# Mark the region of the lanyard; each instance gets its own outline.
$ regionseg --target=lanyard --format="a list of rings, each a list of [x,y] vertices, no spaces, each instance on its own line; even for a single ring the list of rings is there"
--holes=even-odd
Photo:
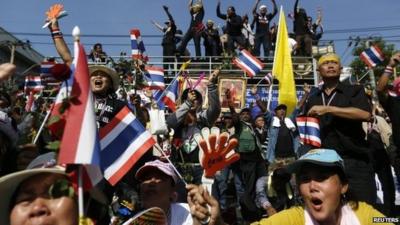
[[[328,99],[328,103],[326,104],[325,98],[325,94],[323,91],[322,96],[322,102],[324,106],[329,106],[336,95],[337,92],[333,92],[335,93]]]

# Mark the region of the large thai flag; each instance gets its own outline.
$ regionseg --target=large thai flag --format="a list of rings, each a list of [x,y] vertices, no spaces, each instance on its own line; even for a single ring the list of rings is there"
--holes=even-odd
[[[260,61],[249,52],[246,50],[241,50],[238,57],[236,57],[233,59],[233,63],[240,68],[249,76],[252,78],[254,76],[262,70],[264,66],[262,62]]]
[[[86,169],[87,173],[93,174],[89,177],[92,185],[93,185],[102,179],[100,167],[100,146],[97,129],[96,120],[94,109],[94,102],[92,93],[90,88],[89,73],[86,55],[84,48],[79,42],[75,42],[74,61],[72,67],[73,75],[67,83],[71,84],[71,78],[72,80],[72,86],[69,96],[73,97],[69,106],[64,113],[65,117],[65,125],[60,146],[59,157],[59,164],[77,164],[86,165],[86,167],[91,169]],[[69,91],[65,84],[56,99],[56,106],[58,107],[61,95]]]
[[[373,46],[365,50],[360,54],[360,58],[363,62],[367,64],[369,68],[373,68],[374,67],[378,64],[382,63],[384,60],[384,55],[383,53],[378,46]]]
[[[300,136],[300,140],[302,144],[306,144],[311,145],[317,147],[321,147],[320,130],[319,124],[319,120],[318,118],[310,117],[297,117],[296,120],[298,129]]]
[[[41,77],[39,76],[31,75],[27,75],[25,78],[25,85],[24,90],[26,94],[29,94],[31,92],[40,92],[43,88],[42,82],[41,81]]]
[[[162,90],[165,88],[164,77],[164,72],[163,68],[153,66],[149,66],[147,67],[146,68],[146,72],[144,75],[144,79],[145,79],[147,83],[147,87],[152,90]]]
[[[148,57],[146,53],[145,47],[141,37],[140,30],[138,29],[132,29],[130,32],[131,43],[132,53],[131,51],[132,59],[139,59],[147,62],[148,61]]]
[[[100,129],[101,161],[101,166],[104,173],[104,177],[108,180],[110,184],[114,185],[125,175],[144,153],[148,151],[155,143],[155,141],[150,133],[144,128],[140,122],[129,109],[125,105],[109,124]]]

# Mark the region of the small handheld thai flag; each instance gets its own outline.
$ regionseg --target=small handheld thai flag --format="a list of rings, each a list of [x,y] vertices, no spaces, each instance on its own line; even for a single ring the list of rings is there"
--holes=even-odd
[[[162,90],[165,88],[164,77],[164,72],[163,68],[151,66],[147,66],[149,67],[146,67],[146,72],[144,75],[144,79],[145,79],[147,83],[147,87],[151,90]]]
[[[43,88],[42,82],[41,81],[41,77],[39,76],[29,75],[25,77],[25,85],[24,90],[26,94],[30,93],[31,92],[40,92]]]
[[[57,81],[52,75],[51,71],[55,64],[54,62],[43,62],[41,63],[40,72],[40,76],[44,84],[45,83],[56,83]]]
[[[365,50],[360,54],[360,58],[363,62],[367,64],[369,68],[372,68],[381,63],[384,61],[384,55],[383,53],[378,46],[375,45]]]
[[[311,145],[317,147],[321,147],[320,130],[319,123],[319,119],[314,117],[297,117],[296,120],[300,136],[300,140],[302,144],[306,144]]]
[[[178,98],[179,88],[179,79],[175,79],[164,91],[158,90],[157,91],[153,93],[153,97],[158,105],[159,109],[164,109],[166,104],[170,110],[174,112],[176,111],[176,102]]]
[[[264,78],[265,79],[267,84],[271,84],[273,81],[273,77],[271,73],[267,73]]]
[[[238,57],[236,57],[233,59],[233,63],[244,71],[246,74],[252,78],[254,76],[262,70],[264,66],[262,62],[260,61],[249,52],[246,50],[241,50]]]
[[[133,59],[139,59],[147,62],[148,61],[148,57],[146,53],[145,47],[141,37],[140,30],[138,29],[132,29],[130,32],[131,42],[132,54],[131,52],[132,58]]]
[[[100,129],[99,136],[100,136],[101,154],[101,166],[104,173],[104,177],[108,180],[110,184],[114,185],[125,175],[144,153],[148,151],[155,143],[155,141],[150,132],[146,130],[132,112],[125,105],[117,114],[110,123]]]

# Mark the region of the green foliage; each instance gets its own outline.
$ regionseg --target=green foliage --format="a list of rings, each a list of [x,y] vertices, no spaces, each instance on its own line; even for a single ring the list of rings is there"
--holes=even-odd
[[[60,143],[61,143],[58,139],[57,141],[49,142],[47,143],[46,148],[54,151],[58,151],[60,147]]]
[[[360,76],[364,75],[368,70],[368,68],[366,64],[359,58],[359,56],[366,48],[367,50],[367,41],[369,41],[370,46],[375,45],[376,45],[381,49],[385,56],[385,58],[384,62],[377,66],[373,69],[376,79],[378,79],[381,74],[382,74],[385,67],[388,63],[395,50],[394,45],[392,44],[387,44],[381,37],[377,37],[372,40],[362,40],[361,40],[359,44],[353,50],[351,55],[355,56],[354,60],[351,62],[350,66],[353,70],[353,74]],[[359,82],[363,83],[365,82],[361,81]],[[361,77],[357,78],[360,79]]]

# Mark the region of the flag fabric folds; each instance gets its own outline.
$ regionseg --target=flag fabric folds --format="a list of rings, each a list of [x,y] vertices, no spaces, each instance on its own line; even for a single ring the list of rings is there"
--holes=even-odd
[[[176,103],[178,99],[179,88],[179,82],[177,78],[173,83],[171,83],[165,91],[165,95],[162,99],[162,100],[166,106],[167,105],[174,113],[176,110]]]
[[[52,72],[52,68],[54,67],[55,63],[53,62],[42,62],[40,68],[40,75],[41,79],[44,84],[51,83],[57,83],[58,81],[53,77]]]
[[[146,52],[144,44],[141,37],[140,30],[138,29],[132,29],[130,32],[131,43],[132,53],[131,51],[132,59],[136,60],[139,59],[147,62],[148,61],[148,57]]]
[[[109,124],[102,128],[101,127],[99,134],[100,138],[101,154],[100,152],[102,170],[104,171],[104,177],[108,180],[110,184],[114,185],[125,175],[144,153],[148,151],[155,143],[155,141],[150,132],[145,129],[140,122],[129,109],[129,108],[125,106],[117,114]]]
[[[319,120],[318,118],[310,117],[297,117],[296,120],[298,129],[300,136],[300,140],[302,144],[306,144],[311,145],[317,147],[321,147],[320,130],[319,124]]]
[[[151,90],[158,90],[158,89],[162,90],[165,88],[164,77],[164,72],[163,68],[153,66],[149,66],[147,67],[146,68],[146,72],[144,75],[144,79],[145,79],[147,83],[147,87]]]
[[[297,101],[296,91],[292,63],[291,53],[289,48],[287,27],[285,18],[285,14],[281,5],[276,45],[275,50],[274,62],[272,72],[273,76],[279,81],[279,93],[278,100],[279,104],[284,104],[288,107],[287,113],[290,114],[295,109]]]
[[[267,84],[272,84],[273,82],[273,77],[271,73],[267,73],[264,77],[264,79],[265,79]]]
[[[84,48],[79,42],[75,42],[73,69],[72,84],[71,91],[69,96],[73,96],[74,100],[71,100],[70,105],[65,112],[65,125],[61,142],[58,162],[61,164],[79,164],[89,166],[93,169],[98,172],[93,174],[101,175],[100,166],[100,143],[98,137],[93,97],[90,87],[89,72],[86,55]],[[103,177],[99,176],[97,177],[91,177],[90,182],[100,181]],[[63,88],[59,91],[67,92],[68,88]],[[61,92],[56,100],[56,105],[59,99]],[[86,178],[85,182],[89,182]]]
[[[246,50],[244,49],[240,51],[239,56],[234,58],[233,61],[233,63],[241,69],[251,78],[261,71],[262,70],[264,66],[262,62],[260,61],[254,56],[249,52]]]
[[[29,94],[31,92],[40,92],[43,88],[42,82],[41,81],[41,77],[39,76],[31,75],[27,75],[25,78],[25,85],[24,90],[26,94]]]
[[[369,68],[372,68],[381,63],[384,61],[384,55],[383,53],[378,46],[375,45],[365,50],[360,54],[360,58],[364,63],[368,65]]]

